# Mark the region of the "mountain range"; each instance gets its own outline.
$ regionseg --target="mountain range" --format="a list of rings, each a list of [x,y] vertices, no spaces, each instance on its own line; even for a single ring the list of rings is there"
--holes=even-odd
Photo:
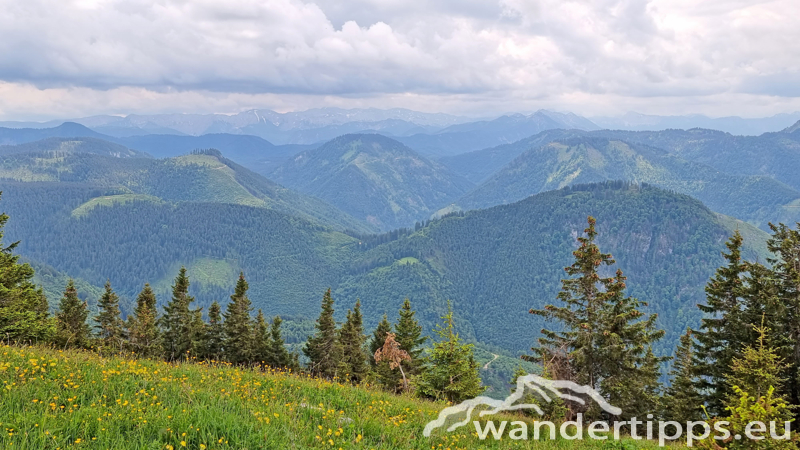
[[[764,259],[766,234],[738,218],[762,226],[766,220],[793,219],[791,205],[800,198],[793,187],[770,176],[754,149],[763,142],[780,144],[787,157],[793,155],[795,130],[749,139],[709,132],[646,133],[568,130],[548,130],[514,143],[435,162],[396,140],[376,134],[346,135],[291,155],[268,172],[272,181],[234,162],[218,150],[201,150],[167,158],[153,158],[190,148],[158,144],[160,137],[130,136],[131,148],[96,137],[57,137],[67,132],[93,132],[79,125],[66,124],[54,130],[1,130],[6,142],[26,142],[0,147],[0,206],[13,217],[6,229],[8,240],[21,240],[19,251],[42,269],[50,294],[65,277],[77,277],[88,300],[108,278],[128,302],[149,281],[163,299],[178,268],[185,264],[193,278],[193,292],[201,306],[227,298],[239,271],[246,273],[255,305],[266,313],[308,318],[316,315],[321,291],[331,286],[343,309],[360,297],[368,326],[373,326],[384,313],[393,314],[402,298],[410,297],[428,331],[443,313],[448,299],[455,302],[458,323],[466,338],[514,353],[528,348],[542,324],[525,312],[553,300],[587,215],[597,216],[602,249],[611,252],[629,277],[631,293],[648,301],[669,333],[665,352],[687,325],[696,324],[700,316],[694,305],[702,300],[704,284],[721,260],[719,251],[734,228],[747,235],[747,257]],[[723,147],[728,152],[753,153],[753,166],[765,174],[730,174],[703,162],[686,159],[708,156],[685,143],[711,145],[697,135],[739,143]],[[229,153],[257,158],[276,147],[256,137],[230,135],[172,136],[168,139],[217,140],[234,148]],[[456,211],[453,202],[464,208],[486,208],[430,218],[440,209]],[[492,163],[500,167],[487,174]]]
[[[785,114],[778,114],[770,117],[758,118],[744,118],[735,116],[714,118],[699,114],[672,116],[647,115],[633,112],[617,117],[592,117],[591,120],[601,128],[616,130],[641,131],[655,131],[673,129],[679,129],[686,130],[696,128],[702,128],[721,131],[737,135],[760,135],[764,133],[777,131],[792,124],[800,119],[800,112]]]
[[[499,204],[514,202],[534,194],[574,184],[619,180],[647,183],[697,198],[716,211],[742,219],[766,229],[769,222],[792,223],[800,219],[800,192],[773,178],[761,175],[730,175],[703,164],[685,160],[660,149],[615,139],[586,135],[551,141],[544,145],[533,147],[496,172],[487,180],[457,202],[464,209],[483,208]]]
[[[503,116],[493,120],[454,125],[434,133],[428,134],[417,134],[406,137],[398,137],[397,139],[421,153],[435,157],[451,156],[506,143],[511,143],[546,130],[555,129],[569,129],[594,130],[600,129],[595,125],[587,120],[571,114],[557,114],[545,111],[538,111],[530,115],[517,114]]]
[[[0,147],[0,179],[5,184],[11,181],[45,183],[55,186],[90,186],[94,196],[75,206],[71,213],[80,216],[96,207],[133,202],[208,202],[237,204],[269,209],[327,224],[335,228],[366,232],[377,230],[320,200],[285,188],[266,179],[224,157],[216,150],[165,159],[156,159],[149,157],[122,157],[95,152],[83,152],[85,146],[71,144],[66,152],[62,141],[48,139],[35,143],[40,151],[4,154],[20,147],[25,150],[33,144],[25,144],[14,147]]]

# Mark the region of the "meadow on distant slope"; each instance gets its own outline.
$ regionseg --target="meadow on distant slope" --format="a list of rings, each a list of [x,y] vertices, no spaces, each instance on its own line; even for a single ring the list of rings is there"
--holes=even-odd
[[[656,443],[644,441],[603,442],[599,441],[479,441],[473,427],[464,427],[452,433],[423,438],[422,431],[425,424],[436,417],[445,404],[392,395],[369,387],[356,387],[287,373],[234,368],[224,364],[170,363],[119,358],[103,358],[92,353],[79,351],[59,351],[45,348],[2,346],[0,350],[0,429],[0,446],[5,449],[205,449],[448,449],[503,448],[654,448]]]

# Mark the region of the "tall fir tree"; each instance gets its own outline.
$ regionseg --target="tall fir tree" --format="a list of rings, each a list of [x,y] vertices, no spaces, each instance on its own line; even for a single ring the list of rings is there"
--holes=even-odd
[[[339,373],[348,378],[348,382],[359,383],[365,379],[369,371],[368,360],[368,356],[365,351],[364,346],[367,337],[364,334],[360,300],[357,300],[353,310],[348,310],[346,322],[343,325],[339,333],[339,338],[342,354]]]
[[[724,412],[724,401],[731,393],[725,380],[729,373],[733,358],[742,348],[741,336],[742,328],[739,314],[741,310],[744,285],[743,280],[748,266],[742,261],[741,252],[743,241],[738,229],[726,243],[728,252],[722,254],[727,264],[719,268],[706,286],[706,305],[697,305],[706,317],[702,318],[700,329],[695,332],[696,341],[695,362],[698,372],[705,375],[696,379],[698,391],[707,393],[705,400],[711,413],[718,414]]]
[[[159,357],[163,354],[160,339],[160,333],[158,327],[158,315],[156,305],[157,302],[156,297],[149,284],[145,284],[144,288],[137,297],[136,304],[133,313],[128,319],[127,329],[128,339],[128,349],[138,357],[147,358],[154,358]]]
[[[478,365],[474,358],[473,344],[463,344],[455,330],[452,307],[448,301],[448,312],[442,317],[443,324],[437,325],[436,332],[441,341],[435,343],[430,353],[425,360],[425,365],[422,371],[412,382],[421,396],[445,400],[455,403],[474,397],[482,393],[486,389],[481,384]]]
[[[410,376],[417,375],[421,369],[422,363],[422,358],[423,344],[427,341],[428,337],[422,335],[422,327],[415,318],[415,312],[411,307],[410,299],[406,298],[399,312],[399,316],[398,321],[395,325],[395,329],[396,339],[399,344],[401,349],[409,354],[410,359],[402,363],[406,374]]]
[[[164,313],[159,321],[163,331],[162,342],[164,349],[165,360],[172,361],[189,357],[193,349],[197,349],[197,342],[200,337],[195,330],[194,321],[196,311],[191,309],[191,305],[194,299],[188,292],[190,284],[185,266],[181,267],[172,287],[172,297],[170,301],[164,308]]]
[[[100,353],[108,355],[118,353],[122,351],[126,342],[125,329],[125,325],[122,319],[119,304],[119,298],[112,288],[110,281],[107,280],[103,293],[98,303],[99,312],[95,319],[98,339],[97,344]]]
[[[208,310],[208,323],[205,328],[205,334],[203,354],[203,358],[209,360],[220,361],[224,359],[224,353],[223,355],[225,335],[222,318],[221,307],[217,301],[213,301]]]
[[[384,314],[381,321],[375,329],[369,342],[369,362],[377,380],[384,388],[391,391],[395,391],[400,388],[401,376],[398,370],[391,370],[389,361],[384,361],[376,362],[374,356],[377,350],[383,348],[387,337],[388,333],[392,333],[392,327],[386,314]]]
[[[274,368],[288,369],[294,371],[299,369],[297,360],[287,349],[282,335],[281,328],[282,320],[279,315],[273,319],[270,329],[270,335],[268,353],[268,364]]]
[[[191,310],[191,321],[189,327],[188,333],[190,337],[190,341],[192,345],[188,353],[191,359],[200,360],[205,359],[206,345],[207,347],[206,339],[207,335],[206,326],[207,326],[203,319],[202,308],[198,308]]]
[[[557,297],[564,306],[547,305],[541,310],[531,310],[530,313],[541,316],[548,320],[560,322],[562,331],[541,330],[543,337],[539,338],[539,346],[532,349],[538,359],[548,360],[557,357],[556,353],[562,350],[567,353],[572,371],[573,382],[597,388],[601,375],[602,356],[598,352],[598,338],[601,330],[600,321],[601,310],[604,300],[603,288],[613,284],[613,279],[600,277],[597,270],[615,263],[610,254],[601,253],[594,241],[597,234],[595,230],[595,218],[589,217],[589,228],[584,230],[585,236],[578,237],[579,248],[573,252],[576,261],[564,270],[572,278],[562,279],[562,289]]]
[[[252,328],[253,333],[252,340],[253,349],[252,358],[255,363],[263,367],[269,364],[270,359],[269,352],[271,345],[270,341],[271,337],[269,327],[261,309],[260,308]]]
[[[320,315],[315,326],[316,330],[315,334],[309,338],[304,347],[302,352],[309,358],[309,370],[314,374],[321,377],[329,378],[333,378],[337,375],[337,371],[342,352],[338,337],[338,333],[334,316],[334,302],[329,288],[323,296],[321,311]]]
[[[89,312],[86,302],[80,300],[74,282],[71,278],[66,287],[55,316],[56,324],[56,333],[55,344],[60,348],[84,348],[88,347],[91,333],[87,320]]]
[[[566,377],[579,384],[588,385],[606,395],[611,403],[631,406],[654,402],[658,389],[658,364],[660,360],[652,354],[652,344],[661,338],[665,332],[655,329],[656,315],[646,317],[639,309],[647,304],[624,294],[626,278],[619,269],[613,277],[601,277],[598,272],[602,267],[614,265],[615,261],[610,254],[602,253],[595,242],[597,234],[594,217],[589,217],[584,236],[578,237],[579,247],[573,252],[575,262],[564,270],[571,278],[562,279],[562,289],[557,298],[563,303],[559,306],[547,305],[542,309],[529,312],[559,323],[559,331],[543,329],[538,348],[533,348],[535,356],[526,359],[542,361],[549,366],[559,367],[557,376]],[[579,402],[568,402],[571,416],[580,410],[590,417],[597,417],[601,412],[596,406],[586,411]]]
[[[775,317],[771,317],[770,324],[776,329],[777,343],[775,350],[785,363],[781,376],[787,380],[783,390],[787,395],[788,401],[793,405],[800,406],[800,223],[797,230],[790,228],[783,224],[776,225],[770,224],[773,234],[766,245],[774,257],[767,260],[772,267],[770,278],[774,284],[772,293],[780,300],[780,308]],[[794,412],[800,418],[800,408]]]
[[[639,417],[658,410],[658,405],[661,394],[660,377],[660,364],[670,358],[657,358],[652,351],[652,345],[664,336],[664,331],[656,329],[657,316],[653,314],[646,317],[640,310],[646,303],[625,295],[626,278],[619,268],[602,295],[603,299],[600,310],[599,331],[595,340],[601,359],[599,387],[609,402],[623,409],[624,418]]]
[[[694,342],[692,329],[687,329],[685,334],[681,336],[679,345],[676,350],[672,362],[672,366],[669,374],[671,382],[665,393],[663,401],[664,409],[664,414],[667,420],[683,423],[690,421],[700,420],[704,399],[697,387],[697,379],[699,374],[695,365],[693,352]]]
[[[233,364],[247,364],[252,361],[253,353],[251,314],[253,307],[247,295],[249,286],[241,272],[233,294],[224,314],[225,349],[226,359]]]
[[[45,342],[51,339],[55,331],[55,323],[49,316],[47,300],[41,288],[36,287],[33,282],[34,270],[29,264],[19,264],[19,256],[13,253],[19,242],[15,242],[5,247],[3,243],[4,227],[10,217],[3,213],[0,217],[0,339],[8,343],[16,342],[27,343]]]

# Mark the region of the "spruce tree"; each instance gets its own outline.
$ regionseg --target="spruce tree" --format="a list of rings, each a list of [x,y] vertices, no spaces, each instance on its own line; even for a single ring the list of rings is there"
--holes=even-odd
[[[298,370],[297,360],[290,354],[285,345],[281,330],[282,319],[277,315],[273,320],[270,329],[270,335],[268,353],[268,364],[274,368],[284,368],[294,371]]]
[[[253,349],[252,358],[255,363],[263,367],[269,364],[270,357],[269,353],[271,346],[270,340],[271,338],[268,325],[261,309],[259,309],[257,316],[252,328],[253,333],[252,340]]]
[[[731,394],[726,381],[734,357],[742,348],[741,336],[742,328],[739,315],[742,306],[743,280],[747,267],[741,258],[742,236],[738,231],[725,243],[729,253],[722,252],[727,264],[719,268],[706,286],[706,305],[698,305],[705,316],[702,320],[700,329],[695,332],[696,341],[695,362],[698,372],[705,376],[696,378],[698,391],[707,393],[706,401],[711,412],[717,414],[723,412],[725,399]]]
[[[245,279],[241,272],[233,294],[224,314],[225,349],[226,359],[233,364],[247,364],[252,361],[253,351],[251,316],[252,308],[251,302],[247,296],[248,284]]]
[[[669,373],[671,382],[667,389],[663,400],[664,414],[667,420],[683,423],[701,419],[701,408],[704,403],[703,397],[697,389],[698,372],[694,364],[693,348],[694,344],[693,333],[691,329],[687,329],[686,333],[681,336],[679,345],[675,352],[672,362],[672,367]]]
[[[777,225],[769,224],[773,233],[766,246],[775,257],[767,259],[772,267],[770,279],[774,282],[774,294],[780,301],[780,306],[775,317],[771,317],[770,324],[776,328],[776,346],[775,351],[783,358],[785,365],[781,375],[787,381],[783,390],[787,395],[788,401],[793,405],[800,405],[800,230],[794,230],[782,224]],[[800,416],[800,411],[795,412]]]
[[[192,317],[189,328],[188,333],[192,345],[188,353],[192,359],[205,359],[206,346],[207,346],[206,340],[207,334],[205,321],[203,321],[202,308],[197,308],[191,311],[191,315]]]
[[[61,348],[84,348],[88,347],[91,332],[89,326],[86,322],[88,317],[88,308],[87,304],[79,299],[74,282],[71,278],[66,287],[55,316],[56,324],[56,333],[55,344]]]
[[[652,344],[663,337],[665,331],[656,329],[656,314],[651,315],[645,318],[640,309],[647,304],[624,294],[626,278],[619,268],[610,283],[606,285],[599,316],[599,328],[595,341],[598,353],[602,359],[599,366],[601,379],[599,383],[600,390],[609,402],[623,409],[623,414],[627,417],[639,417],[658,410],[660,395],[660,364],[670,358],[657,358],[652,351]]]
[[[589,216],[585,236],[578,237],[579,247],[573,253],[576,261],[564,271],[573,278],[562,279],[562,290],[558,295],[561,305],[547,305],[542,309],[529,312],[559,323],[559,331],[543,329],[538,348],[532,348],[536,356],[525,359],[537,360],[558,368],[557,376],[563,377],[582,385],[587,385],[602,392],[613,405],[627,405],[630,412],[634,405],[651,407],[658,390],[658,363],[663,359],[654,357],[651,346],[665,334],[655,328],[656,315],[646,317],[640,310],[646,303],[625,295],[626,279],[619,269],[613,277],[601,277],[598,272],[601,268],[616,263],[611,255],[602,253],[594,242],[597,235],[595,218]],[[592,409],[584,412],[593,418],[602,413],[593,403]],[[575,402],[569,402],[573,414],[582,406]]]
[[[605,300],[604,295],[604,288],[613,284],[613,278],[599,278],[598,269],[615,263],[610,254],[601,253],[594,241],[597,234],[595,230],[595,218],[589,217],[589,227],[584,230],[585,236],[578,237],[579,248],[573,252],[576,261],[564,270],[570,276],[575,278],[562,279],[562,289],[557,297],[564,306],[547,305],[541,310],[531,310],[530,313],[541,316],[548,320],[560,322],[562,331],[541,330],[543,337],[539,338],[539,347],[532,349],[538,359],[550,360],[558,356],[555,354],[563,349],[569,356],[574,380],[577,384],[587,385],[597,388],[601,375],[602,356],[598,351],[598,340],[601,328],[600,323],[601,309]]]
[[[33,283],[34,269],[28,264],[19,264],[19,255],[12,254],[19,242],[12,243],[4,248],[2,240],[4,234],[3,229],[9,218],[7,214],[0,214],[0,339],[7,342],[31,343],[49,341],[55,332],[55,323],[49,316],[47,300],[41,288],[36,287]]]
[[[363,331],[363,317],[362,319],[360,300],[357,300],[353,310],[348,310],[347,319],[340,330],[339,339],[341,347],[342,357],[340,363],[340,369],[339,373],[348,377],[350,382],[359,383],[363,381],[369,371],[368,358],[364,350],[364,345],[366,341],[366,337]]]
[[[423,350],[422,345],[427,341],[428,337],[422,335],[422,327],[415,318],[415,311],[412,310],[410,300],[406,298],[399,312],[399,317],[398,321],[395,325],[396,340],[400,345],[400,349],[408,353],[411,359],[402,363],[406,374],[411,375],[417,375],[420,370],[422,362],[421,354]]]
[[[321,377],[329,378],[333,378],[337,375],[337,371],[342,353],[334,318],[334,302],[331,296],[330,287],[323,296],[321,312],[316,324],[316,331],[314,336],[310,337],[303,348],[303,353],[309,358],[309,370],[314,374]]]
[[[149,284],[145,284],[144,288],[138,295],[133,313],[128,319],[127,332],[129,338],[128,343],[128,349],[136,355],[143,358],[155,358],[163,355],[160,339],[160,334],[157,326],[158,320],[158,315],[156,305],[156,298]]]
[[[221,361],[223,357],[224,342],[225,336],[223,325],[221,310],[219,303],[214,300],[209,308],[208,313],[209,322],[205,328],[204,349],[204,358],[210,360]]]
[[[190,283],[185,266],[181,268],[172,288],[172,297],[170,301],[164,308],[164,313],[160,320],[163,333],[164,356],[168,361],[172,361],[186,358],[197,345],[196,341],[200,338],[193,329],[193,324],[196,311],[191,309],[191,303],[195,300],[188,293]]]
[[[113,290],[110,281],[105,282],[105,289],[98,303],[99,312],[95,318],[98,340],[98,346],[101,353],[106,354],[112,354],[121,352],[125,344],[126,339],[125,332],[125,325],[122,319],[119,304],[119,298]]]
[[[424,361],[425,365],[419,376],[414,379],[413,383],[420,395],[435,399],[445,400],[455,403],[474,397],[482,393],[486,389],[481,384],[478,365],[474,358],[473,345],[463,343],[455,331],[452,309],[448,301],[448,312],[442,318],[444,324],[438,325],[435,330],[441,341],[435,343],[429,355]]]

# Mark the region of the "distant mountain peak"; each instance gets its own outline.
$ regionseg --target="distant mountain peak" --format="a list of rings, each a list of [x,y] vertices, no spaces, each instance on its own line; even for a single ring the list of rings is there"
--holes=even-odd
[[[783,133],[793,133],[798,130],[800,130],[800,121],[799,119],[796,123],[791,126],[786,128],[787,129],[782,130]]]
[[[398,141],[378,134],[348,134],[336,138],[315,149],[301,153],[278,168],[271,176],[276,181],[287,186],[323,199],[353,216],[387,230],[399,227],[413,225],[415,221],[426,219],[434,212],[462,195],[472,187],[471,183],[442,166],[425,158]]]

